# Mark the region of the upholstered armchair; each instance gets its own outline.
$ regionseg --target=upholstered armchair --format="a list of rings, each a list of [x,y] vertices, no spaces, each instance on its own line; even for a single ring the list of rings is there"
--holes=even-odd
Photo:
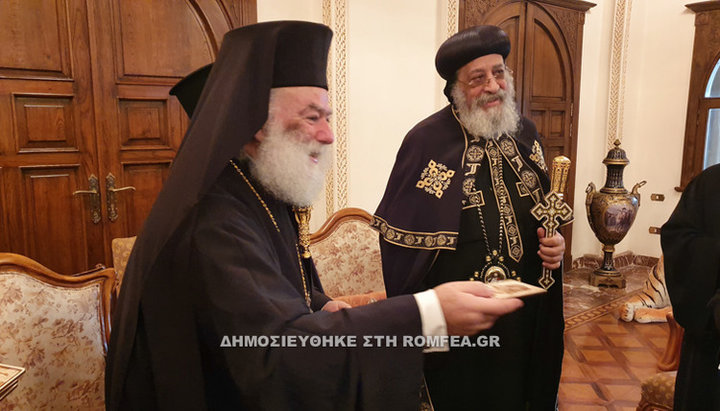
[[[356,208],[345,208],[333,214],[318,231],[310,236],[310,249],[322,283],[327,295],[356,306],[386,298],[382,270],[378,233],[370,227],[371,217],[366,211]]]
[[[137,236],[130,237],[116,238],[111,241],[111,248],[113,260],[113,268],[115,269],[116,277],[116,287],[115,291],[116,295],[119,295],[119,290],[123,279],[126,266],[131,252]]]
[[[673,406],[675,381],[680,359],[680,353],[684,332],[683,328],[674,320],[673,312],[669,312],[666,317],[669,327],[669,332],[668,341],[663,356],[658,363],[658,368],[660,372],[649,377],[642,382],[641,389],[641,399],[637,409],[639,411],[672,410]]]
[[[17,388],[1,401],[0,410],[82,409],[87,410],[104,410],[104,378],[105,358],[110,330],[110,307],[115,278],[114,270],[101,268],[74,276],[58,274],[26,257],[9,253],[0,253],[0,362],[27,368]]]

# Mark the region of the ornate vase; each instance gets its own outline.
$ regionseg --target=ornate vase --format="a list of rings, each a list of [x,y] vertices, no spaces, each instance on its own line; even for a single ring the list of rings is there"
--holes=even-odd
[[[623,185],[623,170],[629,163],[624,150],[620,148],[620,143],[618,139],[614,143],[615,147],[609,151],[603,162],[607,168],[606,183],[598,192],[592,182],[587,187],[586,207],[588,220],[591,228],[603,246],[604,257],[602,267],[591,273],[589,280],[590,284],[596,286],[606,286],[622,288],[626,287],[626,281],[623,275],[614,267],[613,258],[614,246],[623,239],[634,222],[640,203],[640,195],[637,190],[644,185],[646,181],[635,184],[631,192],[627,191]]]

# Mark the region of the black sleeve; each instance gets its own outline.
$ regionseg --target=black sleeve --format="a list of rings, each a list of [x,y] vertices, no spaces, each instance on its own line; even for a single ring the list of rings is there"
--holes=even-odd
[[[706,332],[711,327],[712,318],[708,303],[718,289],[718,275],[720,271],[720,242],[718,238],[717,224],[720,219],[716,211],[720,208],[720,199],[717,193],[717,181],[714,185],[710,175],[702,175],[690,183],[683,193],[676,208],[669,219],[661,228],[661,243],[665,261],[665,274],[668,291],[675,317],[680,325],[688,332],[700,335]]]

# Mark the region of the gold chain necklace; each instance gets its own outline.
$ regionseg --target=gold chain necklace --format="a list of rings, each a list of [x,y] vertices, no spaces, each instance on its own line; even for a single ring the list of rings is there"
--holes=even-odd
[[[244,174],[235,161],[231,159],[230,162],[236,171],[242,178],[249,187],[261,204],[267,213],[277,232],[280,233],[279,227],[271,211],[265,202],[249,180]],[[295,247],[300,270],[305,301],[309,311],[312,312],[310,295],[307,288],[306,277],[301,258],[298,244],[296,241]]]

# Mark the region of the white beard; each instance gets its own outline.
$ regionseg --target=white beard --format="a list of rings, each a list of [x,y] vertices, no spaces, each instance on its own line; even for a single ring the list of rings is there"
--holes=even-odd
[[[302,137],[298,131],[288,131],[276,122],[270,121],[265,128],[266,137],[259,145],[255,158],[250,158],[250,168],[251,172],[264,188],[280,200],[289,204],[300,207],[310,206],[323,188],[326,174],[332,164],[332,155],[331,144],[322,144],[314,140],[307,142],[301,141]],[[311,155],[319,161],[315,164],[311,159]]]
[[[506,73],[507,90],[500,89],[494,94],[482,94],[468,107],[465,96],[458,83],[453,86],[452,93],[454,105],[460,121],[465,128],[474,136],[496,139],[505,133],[512,134],[517,131],[520,119],[516,106],[513,80],[509,73]],[[483,105],[497,98],[501,99],[501,104],[486,110],[482,108]]]

